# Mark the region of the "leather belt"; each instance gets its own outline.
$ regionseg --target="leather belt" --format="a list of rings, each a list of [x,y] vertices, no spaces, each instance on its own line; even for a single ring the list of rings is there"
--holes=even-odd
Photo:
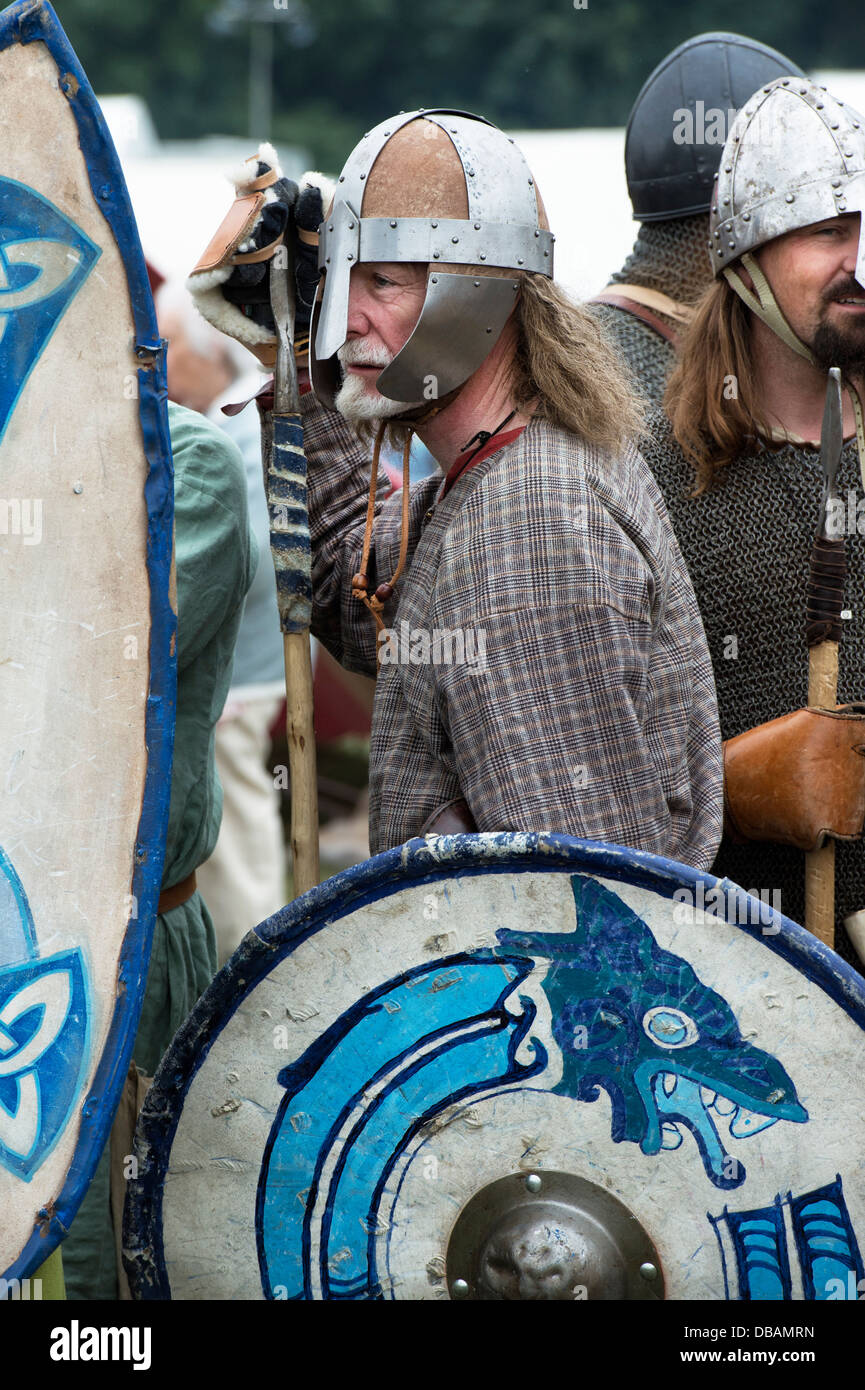
[[[197,887],[195,870],[185,878],[174,885],[163,890],[160,894],[157,908],[158,914],[163,914],[182,904],[190,899],[196,891]]]

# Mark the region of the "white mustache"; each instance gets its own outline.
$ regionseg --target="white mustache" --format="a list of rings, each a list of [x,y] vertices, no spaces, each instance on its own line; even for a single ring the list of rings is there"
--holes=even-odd
[[[340,362],[343,366],[354,365],[363,365],[384,368],[388,366],[393,359],[392,355],[381,347],[376,348],[360,340],[345,343],[338,351],[337,355]]]

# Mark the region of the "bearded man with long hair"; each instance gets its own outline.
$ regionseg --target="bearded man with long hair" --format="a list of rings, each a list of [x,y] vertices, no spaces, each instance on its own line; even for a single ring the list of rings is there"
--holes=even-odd
[[[840,643],[839,702],[856,702],[865,696],[865,508],[861,503],[865,456],[861,403],[865,379],[865,122],[822,88],[796,78],[773,81],[750,98],[734,123],[721,159],[708,248],[716,279],[699,304],[666,393],[666,413],[653,413],[642,448],[662,488],[697,594],[713,659],[727,759],[736,758],[735,776],[728,775],[727,832],[714,869],[753,891],[761,891],[788,917],[805,922],[805,852],[817,849],[825,832],[836,837],[835,945],[853,961],[848,931],[864,950],[865,855],[861,841],[865,728],[856,709],[810,710],[806,610],[812,548],[820,519],[823,485],[820,444],[829,368],[838,367],[843,377],[843,446],[837,480],[840,497],[830,518],[846,539],[847,573]],[[747,806],[731,804],[743,767],[748,767]]]
[[[553,238],[531,174],[515,144],[485,121],[443,110],[396,116],[369,133],[348,159],[330,206],[316,175],[298,193],[282,181],[238,260],[200,269],[189,285],[207,316],[266,352],[274,339],[260,292],[262,257],[273,243],[280,197],[296,229],[299,265],[321,222],[318,260],[324,276],[299,277],[298,301],[309,309],[311,392],[302,398],[313,566],[313,632],[347,668],[377,675],[370,762],[370,842],[374,853],[431,830],[550,830],[638,847],[703,867],[711,861],[721,832],[721,764],[711,667],[694,598],[657,486],[634,445],[641,414],[614,355],[590,314],[571,303],[552,281]],[[440,473],[387,497],[377,458],[384,438],[408,451],[415,431],[438,462]],[[278,176],[268,156],[249,170],[251,182]]]

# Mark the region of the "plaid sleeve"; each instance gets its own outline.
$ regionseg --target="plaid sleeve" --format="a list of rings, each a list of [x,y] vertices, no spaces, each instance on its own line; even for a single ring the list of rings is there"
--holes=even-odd
[[[439,667],[440,688],[456,776],[480,830],[547,830],[665,852],[671,842],[671,813],[643,726],[648,684],[650,625],[606,607],[568,605],[496,612],[475,620],[474,662]]]
[[[364,604],[352,595],[351,578],[360,569],[372,459],[342,416],[321,406],[310,393],[302,398],[304,441],[308,472],[308,496],[313,586],[312,631],[346,669],[376,675],[376,629],[374,619]],[[377,485],[377,501],[369,568],[369,593],[395,572],[399,552],[402,498],[400,490],[387,499],[391,483],[380,467]],[[408,557],[412,554],[421,531],[422,520],[438,481],[434,478],[424,480],[411,489]]]

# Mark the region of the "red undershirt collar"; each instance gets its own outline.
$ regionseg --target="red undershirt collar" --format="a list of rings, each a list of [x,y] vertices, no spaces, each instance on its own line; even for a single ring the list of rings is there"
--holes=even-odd
[[[470,449],[463,451],[454,461],[447,473],[440,494],[440,499],[445,496],[462,473],[515,441],[525,429],[524,425],[509,431],[495,435],[477,451]]]

